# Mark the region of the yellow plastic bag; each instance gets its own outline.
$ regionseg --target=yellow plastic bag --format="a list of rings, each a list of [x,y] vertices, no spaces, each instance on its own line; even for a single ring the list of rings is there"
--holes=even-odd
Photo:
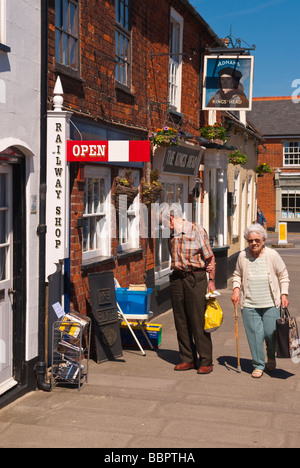
[[[218,299],[211,297],[213,298],[208,299],[205,314],[205,322],[204,329],[207,333],[211,333],[217,330],[221,325],[223,321],[223,312],[217,300]]]

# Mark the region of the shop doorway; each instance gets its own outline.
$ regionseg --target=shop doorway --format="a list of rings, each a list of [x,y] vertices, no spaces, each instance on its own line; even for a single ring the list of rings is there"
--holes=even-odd
[[[18,157],[14,158],[10,155],[5,163],[0,163],[0,395],[22,382],[22,370],[24,366],[25,354],[25,291],[26,279],[25,256],[26,237],[25,222],[25,159]],[[6,160],[1,154],[1,161]]]

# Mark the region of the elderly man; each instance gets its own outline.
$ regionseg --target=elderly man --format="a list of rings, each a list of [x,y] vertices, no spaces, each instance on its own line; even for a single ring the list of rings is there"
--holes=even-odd
[[[207,289],[215,291],[215,260],[206,231],[198,224],[189,222],[182,218],[180,209],[173,209],[173,206],[163,214],[163,223],[170,228],[169,249],[171,257],[171,267],[173,271],[170,277],[171,297],[179,347],[181,363],[175,366],[175,371],[181,371],[198,368],[198,374],[209,374],[213,371],[212,354],[212,347],[211,334],[204,332],[204,319],[206,304],[205,296]],[[197,352],[200,366],[197,365]],[[209,280],[207,283],[207,272],[209,272]]]

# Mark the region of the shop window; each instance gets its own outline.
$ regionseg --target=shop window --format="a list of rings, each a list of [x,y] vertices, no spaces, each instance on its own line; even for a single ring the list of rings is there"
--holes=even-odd
[[[55,0],[55,54],[56,66],[65,68],[65,71],[79,76],[79,5],[78,0]]]
[[[131,53],[131,19],[130,0],[115,0],[115,19],[116,23],[115,30],[115,58],[116,62],[115,73],[115,80],[123,86],[129,89],[130,85]]]
[[[282,191],[282,196],[281,200],[282,206],[282,218],[285,219],[296,219],[300,220],[300,189],[291,187],[292,188],[284,189]]]
[[[169,70],[169,105],[173,108],[178,112],[182,111],[181,110],[181,95],[182,53],[183,31],[183,19],[175,10],[171,9],[170,34],[170,47]]]
[[[284,154],[284,166],[299,166],[300,164],[300,141],[293,141],[289,142],[285,142],[283,146]]]
[[[118,222],[119,228],[119,240],[118,251],[121,252],[126,251],[132,249],[137,249],[140,247],[139,230],[139,195],[137,195],[133,202],[131,206],[127,209],[127,203],[125,197],[119,201],[119,212],[118,214],[119,218]],[[133,187],[139,187],[140,180],[140,176],[139,171],[134,170],[130,173],[133,180]],[[122,168],[119,172],[120,178],[124,177],[126,170]]]
[[[155,271],[158,278],[167,274],[170,272],[171,261],[169,253],[168,243],[169,235],[170,235],[169,228],[164,227],[161,220],[157,223],[155,237]],[[159,203],[161,204],[166,202],[170,205],[175,203],[180,205],[183,210],[184,206],[184,185],[181,183],[162,183],[163,191]]]
[[[84,203],[83,226],[83,238],[82,243],[83,261],[95,260],[99,257],[106,257],[111,255],[111,222],[110,199],[110,173],[109,169],[90,166],[85,168]]]

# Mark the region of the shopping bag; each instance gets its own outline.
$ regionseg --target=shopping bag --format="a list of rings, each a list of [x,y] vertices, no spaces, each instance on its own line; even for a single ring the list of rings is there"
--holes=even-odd
[[[207,333],[211,333],[217,330],[221,325],[223,321],[223,312],[216,298],[213,293],[209,293],[206,297],[208,296],[206,307],[205,316],[205,322],[204,329]]]
[[[281,310],[281,318],[276,321],[276,338],[277,358],[294,358],[300,355],[300,343],[298,330],[297,323],[295,318],[291,316],[287,308]]]

